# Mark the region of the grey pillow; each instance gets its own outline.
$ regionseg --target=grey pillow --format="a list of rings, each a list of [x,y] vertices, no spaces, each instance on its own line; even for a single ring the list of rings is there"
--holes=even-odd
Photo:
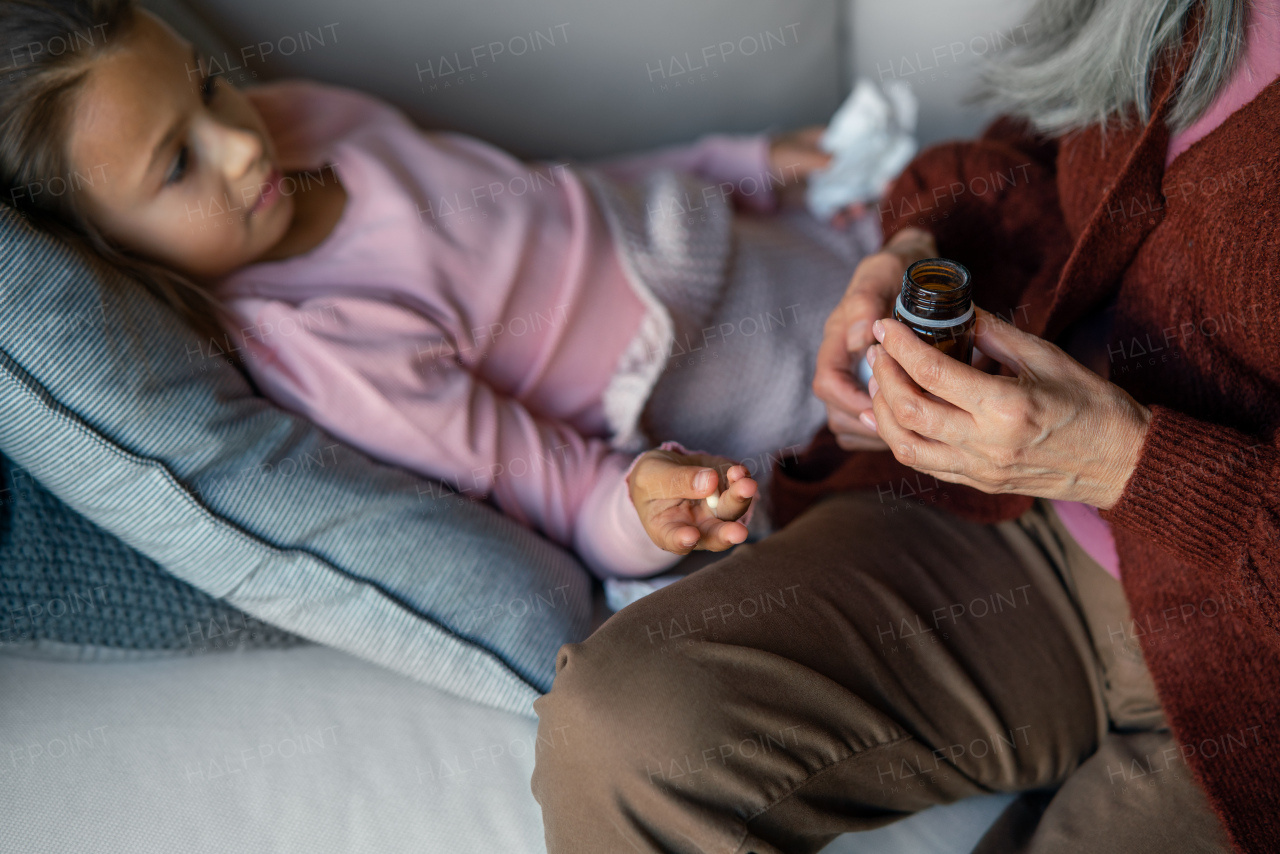
[[[201,341],[136,282],[33,228],[7,206],[0,210],[0,450],[67,505],[185,581],[266,623],[365,658],[462,697],[529,715],[531,701],[551,684],[557,647],[586,636],[590,614],[590,579],[574,557],[484,505],[450,495],[440,485],[378,463],[341,444],[307,421],[260,399],[214,342]]]

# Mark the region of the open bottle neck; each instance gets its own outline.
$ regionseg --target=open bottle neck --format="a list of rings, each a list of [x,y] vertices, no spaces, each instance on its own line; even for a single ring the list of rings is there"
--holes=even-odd
[[[971,275],[964,266],[948,259],[930,258],[918,261],[909,266],[904,274],[902,286],[897,302],[897,309],[909,320],[915,320],[926,326],[950,326],[967,321],[973,315]]]

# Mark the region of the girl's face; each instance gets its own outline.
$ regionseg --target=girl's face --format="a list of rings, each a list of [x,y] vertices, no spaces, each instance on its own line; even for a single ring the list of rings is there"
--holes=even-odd
[[[77,174],[104,177],[81,186],[89,219],[114,243],[197,279],[215,279],[263,256],[286,235],[294,215],[294,198],[281,192],[275,154],[260,114],[241,93],[217,77],[208,77],[192,47],[151,14],[139,11],[134,28],[120,45],[96,58],[75,97],[69,119],[68,157]]]

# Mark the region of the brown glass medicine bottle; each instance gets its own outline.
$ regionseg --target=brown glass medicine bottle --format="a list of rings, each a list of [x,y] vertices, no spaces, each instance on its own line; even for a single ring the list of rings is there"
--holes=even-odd
[[[943,258],[931,258],[917,261],[910,265],[904,274],[901,290],[894,307],[893,317],[911,328],[918,337],[943,352],[967,364],[972,360],[975,319],[972,298],[972,284],[969,271],[961,264]]]

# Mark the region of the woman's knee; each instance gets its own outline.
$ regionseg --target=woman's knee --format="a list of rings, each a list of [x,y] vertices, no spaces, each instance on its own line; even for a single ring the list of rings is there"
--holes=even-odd
[[[661,727],[665,715],[674,712],[652,687],[661,677],[651,671],[663,662],[644,662],[597,637],[583,643],[566,645],[558,652],[556,677],[550,692],[534,703],[539,718],[538,741],[533,786],[535,796],[548,809],[548,802],[567,797],[573,799],[619,789],[627,778],[643,772],[642,745],[651,745],[662,740]]]

